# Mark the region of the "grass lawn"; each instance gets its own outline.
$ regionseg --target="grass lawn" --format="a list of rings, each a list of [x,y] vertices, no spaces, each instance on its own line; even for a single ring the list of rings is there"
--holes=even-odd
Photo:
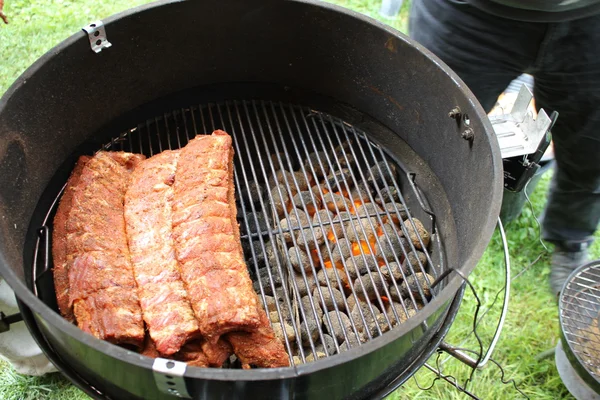
[[[503,334],[493,357],[504,369],[506,381],[514,380],[522,391],[532,399],[549,399],[570,398],[560,380],[552,358],[537,361],[535,356],[555,345],[558,337],[557,308],[547,288],[547,278],[549,271],[549,253],[542,247],[535,218],[542,211],[551,174],[545,174],[532,197],[532,207],[526,207],[520,218],[506,228],[512,259],[512,293],[508,315]],[[15,79],[33,62],[53,46],[77,31],[88,22],[148,2],[144,0],[113,0],[107,3],[88,0],[6,0],[5,11],[11,22],[8,26],[0,25],[0,94],[4,93]],[[16,374],[9,365],[0,362],[0,399],[83,399],[87,397],[58,374],[37,378],[27,377]],[[479,265],[470,277],[485,307],[492,304],[503,283],[503,255],[500,236],[496,233]],[[415,398],[420,399],[467,399],[448,384],[440,381],[433,382],[434,375],[423,369],[402,388],[392,395],[393,399]],[[488,367],[475,373],[473,380],[468,386],[469,390],[482,398],[491,399],[523,398],[510,383],[503,384],[500,370],[491,363]],[[471,334],[475,301],[471,294],[467,293],[456,321],[452,327],[447,342],[457,345],[467,338],[462,346],[475,350],[475,342]],[[491,340],[501,305],[499,300],[495,307],[480,320],[478,332],[486,344]],[[379,0],[332,0],[330,1],[378,18]],[[444,374],[456,376],[462,384],[469,376],[469,369],[456,361],[442,356]],[[408,5],[407,1],[399,18],[381,20],[406,33]],[[600,258],[600,239],[592,248],[592,258]],[[433,384],[427,392],[419,389]]]

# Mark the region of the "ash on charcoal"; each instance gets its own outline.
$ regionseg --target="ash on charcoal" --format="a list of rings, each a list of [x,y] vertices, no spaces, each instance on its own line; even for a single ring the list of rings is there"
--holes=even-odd
[[[301,273],[294,273],[294,279],[298,288],[298,292],[300,296],[304,296],[308,294],[314,287],[316,282],[316,279],[311,271],[310,273],[306,273],[306,282]]]
[[[348,239],[344,238],[340,238],[333,248],[332,253],[331,260],[335,265],[340,264],[345,260],[352,255],[352,247],[351,243]]]
[[[322,233],[325,238],[331,229],[332,223],[335,217],[333,213],[326,209],[322,209],[313,215],[312,220],[312,224],[315,229],[321,229]],[[323,224],[323,228],[319,227]]]
[[[397,256],[398,261],[402,260],[404,254],[402,249],[408,250],[408,243],[406,238],[397,236],[397,235],[387,237],[384,235],[379,237],[378,243],[376,245],[376,250],[377,256],[381,258],[390,262],[395,261]]]
[[[406,235],[410,240],[415,247],[415,248],[423,250],[423,249],[428,247],[430,240],[430,234],[419,219],[413,218],[414,225],[407,219],[404,223],[406,227]],[[419,239],[420,236],[421,242]]]
[[[310,191],[302,191],[293,196],[292,201],[293,206],[307,212],[310,216],[314,215],[321,206],[321,201],[319,196],[312,195]]]
[[[377,324],[377,318],[381,313],[378,308],[373,305],[371,306],[364,302],[359,302],[358,304],[354,305],[350,314],[351,318],[359,332],[364,333],[368,330],[371,330],[373,326]]]
[[[396,302],[389,305],[386,309],[386,313],[389,319],[393,326],[395,326],[399,323],[403,323],[416,314],[417,312],[413,305],[405,301],[406,307],[406,312],[401,303]],[[398,318],[393,314],[395,309]]]
[[[292,317],[290,311],[286,303],[280,303],[280,312],[274,311],[269,312],[269,318],[272,322],[277,323],[281,323],[282,321],[289,324],[292,320]]]
[[[388,212],[391,218],[393,223],[397,226],[399,225],[401,220],[405,220],[408,214],[405,207],[400,203],[390,202],[383,205],[384,210]]]
[[[332,355],[336,353],[335,341],[334,341],[333,337],[328,334],[323,334],[323,339],[315,348],[316,352],[326,353],[330,355]]]
[[[367,338],[365,334],[363,333],[359,333],[358,335],[358,339],[354,331],[350,331],[347,335],[348,336],[348,340],[340,345],[340,352],[347,351],[349,345],[350,349],[357,347],[362,343],[366,342]]]
[[[262,213],[247,213],[246,217],[243,221],[247,221],[247,225],[243,224],[245,223],[240,224],[240,230],[242,235],[247,234],[254,234],[262,232],[265,232],[269,230],[270,221],[268,221],[266,216]]]
[[[388,222],[386,222],[382,227],[382,229],[380,233],[380,241],[382,237],[383,238],[386,238],[386,235],[390,237],[403,236],[404,234],[402,230],[392,223]]]
[[[302,297],[300,302],[300,306],[304,312],[304,321],[315,321],[320,323],[321,319],[323,315],[323,311],[321,307],[319,299],[315,298],[312,299],[312,305],[311,303],[311,299],[308,295],[303,297]],[[314,306],[314,311],[313,308],[313,304]]]
[[[376,196],[375,200],[377,204],[382,205],[386,203],[395,202],[400,202],[400,197],[398,191],[395,186],[389,186],[389,187],[381,189],[380,192],[381,196]]]
[[[370,242],[374,241],[374,240],[377,235],[377,228],[379,225],[376,218],[370,217],[360,217],[362,218],[355,219],[347,223],[346,228],[346,238],[351,242],[357,242],[361,241]],[[374,247],[372,250],[375,251]]]
[[[349,210],[351,208],[351,204],[349,200],[342,195],[337,193],[329,192],[324,195],[324,203],[328,210],[334,213],[336,213]]]
[[[307,172],[311,171],[311,165],[314,170],[314,173],[317,177],[322,178],[326,176],[329,172],[329,165],[327,162],[327,158],[325,152],[317,152],[315,153],[310,153],[307,158],[304,165]]]
[[[369,324],[368,328],[370,333],[373,338],[379,336],[379,329],[381,332],[381,334],[388,332],[390,329],[390,323],[394,324],[391,319],[389,324],[384,313],[381,313],[377,315],[375,322]]]
[[[367,216],[374,217],[376,221],[376,215],[381,213],[382,211],[381,207],[374,203],[369,203],[358,206],[355,211],[356,215],[363,217]]]
[[[311,352],[306,358],[306,362],[314,362],[315,360],[315,355]],[[322,352],[317,351],[317,359],[325,358],[326,356],[326,354]]]
[[[358,297],[362,299],[368,298],[371,299],[376,299],[379,297],[387,295],[384,288],[388,287],[385,281],[386,279],[382,280],[378,273],[372,273],[371,277],[367,274],[361,276],[356,279],[353,284],[353,288]],[[366,297],[364,296],[366,291]]]
[[[348,336],[351,335],[352,330],[352,326],[351,322],[349,318],[345,313],[329,312],[328,315],[331,324],[330,326],[325,315],[323,318],[323,323],[328,334],[335,338],[339,343],[345,340],[344,332],[347,332]],[[341,318],[341,324],[339,323]]]
[[[367,187],[360,185],[352,188],[350,192],[351,197],[355,202],[359,202],[367,204],[370,204],[371,200],[370,201],[370,196],[371,192],[369,191]]]
[[[273,323],[272,327],[276,337],[284,344],[286,335],[288,340],[291,344],[296,340],[296,336],[293,327],[288,324],[284,322],[285,323]]]
[[[291,210],[288,218],[283,218],[279,223],[279,228],[283,231],[282,236],[284,240],[287,244],[293,243],[292,236],[299,232],[294,228],[299,228],[303,226],[307,226],[309,222],[309,217],[304,211],[300,210]],[[284,231],[289,230],[288,233]]]
[[[334,173],[330,173],[327,177],[325,182],[329,185],[324,186],[328,189],[331,187],[331,191],[336,192],[350,191],[352,187],[350,171],[344,168],[342,170]]]
[[[352,279],[356,279],[358,276],[366,274],[368,270],[375,271],[378,267],[378,262],[376,258],[371,255],[354,255],[347,258],[345,262],[345,267],[349,274]]]
[[[281,185],[273,186],[271,190],[272,200],[271,202],[275,210],[278,217],[281,218],[285,216],[285,211],[287,211],[289,202],[290,200],[289,195],[285,186]]]
[[[314,319],[310,319],[310,320],[302,322],[300,326],[301,336],[301,342],[303,346],[310,346],[311,342],[310,341],[311,338],[314,345],[319,336],[319,324]]]
[[[251,203],[260,208],[260,201],[263,197],[264,193],[264,187],[260,184],[254,181],[250,181],[248,185],[248,190],[241,190],[242,197],[245,203],[249,205]],[[247,206],[247,210],[251,207]]]
[[[401,296],[404,297],[408,297],[411,292],[417,301],[422,300],[419,289],[423,292],[424,296],[428,299],[431,297],[431,293],[430,286],[436,279],[430,275],[426,273],[417,272],[413,275],[408,276],[405,281],[404,280],[400,286]]]
[[[296,238],[297,244],[303,248],[306,248],[307,245],[310,250],[316,249],[325,242],[326,238],[325,238],[323,230],[319,227],[315,227],[311,228],[308,228],[298,232]]]
[[[389,186],[393,186],[396,181],[397,174],[396,167],[393,163],[390,163],[385,161],[381,161],[371,167],[369,171],[373,174],[368,174],[369,178],[367,179],[371,184],[373,181],[382,186],[385,186],[386,182]]]
[[[258,278],[263,288],[265,296],[266,295],[272,296],[274,294],[273,287],[269,278],[269,269],[270,268],[267,267],[259,269],[259,276]],[[281,277],[275,266],[273,266],[271,271],[271,275],[275,287],[280,287],[282,282]],[[260,289],[259,282],[257,281],[253,283],[254,290],[258,293],[260,293]]]
[[[311,269],[311,263],[309,257],[303,249],[300,247],[291,246],[288,250],[288,255],[290,262],[292,266],[296,271],[301,272],[301,269],[308,273]]]
[[[347,278],[345,272],[334,268],[322,268],[317,274],[317,281],[320,286],[327,286],[326,275],[329,280],[329,286],[335,288],[342,290],[345,285],[347,285]],[[340,289],[336,275],[336,271],[342,285],[342,288]]]
[[[325,226],[327,234],[328,236],[330,232],[335,232],[335,236],[329,237],[332,241],[335,241],[335,237],[339,240],[344,237],[344,226],[347,222],[347,221],[351,219],[352,215],[346,211],[342,211],[334,217],[332,223]]]
[[[321,292],[325,307],[326,311],[335,311],[335,306],[337,306],[339,310],[343,310],[345,307],[344,301],[345,297],[341,291],[335,288],[321,287],[316,287],[313,291],[313,299],[321,305],[321,298],[318,292]]]
[[[386,265],[380,267],[381,274],[383,275],[387,282],[391,284],[394,281],[399,281],[403,278],[402,271],[402,267],[395,262],[391,262]],[[406,271],[404,271],[406,275],[410,274]]]

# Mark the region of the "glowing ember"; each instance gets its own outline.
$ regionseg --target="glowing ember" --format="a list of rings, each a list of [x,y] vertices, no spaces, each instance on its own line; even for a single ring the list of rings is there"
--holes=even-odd
[[[325,261],[324,263],[324,267],[327,268],[331,268],[333,267],[333,263],[330,261]]]
[[[362,253],[365,254],[371,254],[371,252],[369,248],[369,243],[366,241],[362,241],[361,239],[361,241],[357,243],[357,242],[352,243],[352,253],[355,257],[356,256],[361,254],[361,247],[362,249]]]
[[[335,235],[334,235],[333,231],[329,231],[327,234],[327,238],[332,242],[335,243],[336,241]]]

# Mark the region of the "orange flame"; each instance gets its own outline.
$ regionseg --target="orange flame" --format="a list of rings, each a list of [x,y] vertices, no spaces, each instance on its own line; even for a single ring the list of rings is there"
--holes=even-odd
[[[331,268],[333,267],[333,263],[330,261],[325,261],[324,263],[324,267],[327,268]]]
[[[334,235],[333,231],[329,231],[327,234],[327,238],[332,242],[335,243],[336,241],[335,235]]]
[[[371,252],[369,248],[369,243],[365,242],[367,241],[362,241],[352,243],[352,253],[355,257],[356,256],[361,254],[361,248],[363,254],[371,254]]]

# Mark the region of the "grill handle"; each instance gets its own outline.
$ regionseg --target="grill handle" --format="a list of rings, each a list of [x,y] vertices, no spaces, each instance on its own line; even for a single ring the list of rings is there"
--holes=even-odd
[[[23,321],[23,316],[19,313],[14,314],[7,316],[1,311],[0,312],[0,333],[2,333],[6,332],[10,330],[10,325],[18,322]]]

